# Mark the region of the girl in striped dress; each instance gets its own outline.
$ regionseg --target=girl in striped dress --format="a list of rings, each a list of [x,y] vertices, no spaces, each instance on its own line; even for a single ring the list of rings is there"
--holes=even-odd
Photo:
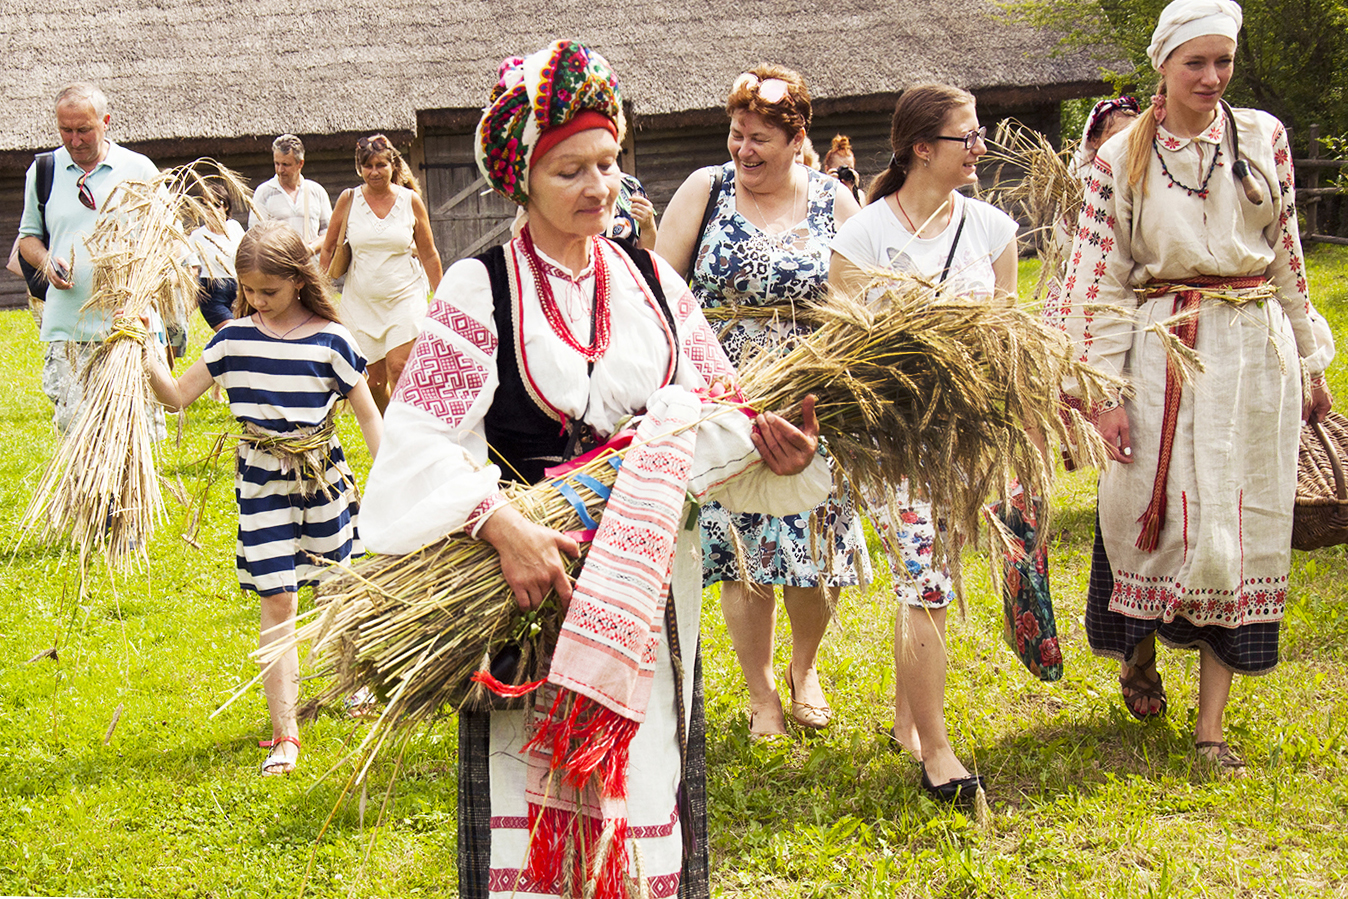
[[[322,568],[319,558],[339,563],[363,552],[356,530],[358,503],[353,479],[333,427],[333,408],[341,398],[349,399],[372,457],[377,453],[383,426],[364,376],[365,364],[350,333],[340,322],[324,279],[320,276],[300,235],[283,222],[263,222],[248,231],[239,245],[235,263],[240,288],[233,319],[217,333],[194,364],[175,382],[155,353],[146,353],[151,385],[158,399],[174,412],[186,407],[216,382],[226,391],[232,411],[242,426],[235,481],[240,517],[236,557],[241,588],[256,592],[261,600],[261,646],[292,635],[299,587],[314,584]],[[293,772],[300,748],[297,723],[298,657],[293,649],[264,672],[263,683],[272,725],[272,738],[260,744],[271,751],[262,766],[262,775]]]

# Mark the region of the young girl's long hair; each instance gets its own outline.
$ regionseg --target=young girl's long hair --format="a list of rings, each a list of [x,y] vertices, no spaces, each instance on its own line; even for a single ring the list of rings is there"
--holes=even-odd
[[[235,259],[236,273],[241,276],[247,273],[254,273],[300,281],[299,300],[303,306],[318,317],[334,322],[341,322],[330,291],[328,279],[320,273],[302,237],[284,221],[263,221],[250,228],[241,240]],[[257,310],[245,299],[245,292],[240,286],[233,309],[235,318],[244,318]]]
[[[897,191],[903,185],[914,162],[914,145],[920,142],[935,140],[951,112],[965,105],[973,105],[975,100],[972,94],[960,88],[943,84],[921,84],[906,89],[897,101],[891,124],[891,141],[893,153],[888,167],[873,179],[867,191],[866,199],[869,204]]]
[[[358,139],[355,158],[357,174],[361,174],[361,167],[376,155],[387,155],[392,168],[392,183],[421,194],[420,185],[403,158],[388,138],[382,134],[375,134],[368,137]]]

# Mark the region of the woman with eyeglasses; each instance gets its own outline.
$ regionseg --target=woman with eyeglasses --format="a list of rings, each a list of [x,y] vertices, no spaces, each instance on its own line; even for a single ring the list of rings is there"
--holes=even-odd
[[[1230,108],[1221,98],[1233,74],[1242,11],[1230,0],[1176,0],[1163,9],[1147,52],[1161,79],[1155,97],[1123,137],[1104,144],[1092,163],[1065,285],[1068,328],[1087,362],[1126,379],[1129,388],[1101,405],[1096,425],[1114,460],[1100,474],[1097,531],[1084,623],[1093,652],[1120,661],[1119,683],[1127,710],[1139,720],[1166,714],[1167,699],[1157,661],[1156,643],[1199,651],[1195,754],[1222,771],[1237,772],[1245,763],[1224,739],[1223,718],[1234,674],[1262,675],[1278,663],[1280,623],[1286,602],[1301,420],[1332,407],[1322,373],[1332,354],[1332,340],[1322,348],[1315,333],[1293,199],[1293,173],[1288,135],[1279,120],[1260,110]],[[1170,359],[1175,340],[1191,347],[1205,368],[1181,377]],[[1302,391],[1303,370],[1311,389]]]
[[[408,359],[431,293],[437,288],[443,272],[419,186],[409,167],[386,136],[378,134],[357,141],[356,166],[364,185],[344,191],[335,206],[320,258],[321,269],[327,271],[343,234],[351,249],[351,259],[341,297],[341,316],[368,360],[368,381],[377,405],[382,413]]]
[[[1016,224],[1008,215],[983,202],[965,197],[959,189],[978,183],[977,163],[987,150],[972,94],[949,85],[927,84],[908,88],[898,100],[891,123],[892,156],[889,165],[869,186],[867,207],[840,229],[834,241],[830,280],[838,289],[853,293],[865,289],[875,269],[888,269],[917,275],[940,285],[941,293],[1007,301],[1015,296],[1017,275]],[[957,802],[971,801],[983,782],[957,758],[949,741],[944,714],[946,609],[954,597],[949,573],[932,565],[936,515],[922,496],[922,486],[903,484],[895,497],[876,498],[870,510],[889,557],[895,594],[903,607],[896,618],[894,645],[896,676],[893,729],[886,736],[922,764],[922,785],[934,798]]]
[[[656,250],[685,275],[708,316],[721,331],[721,344],[736,366],[747,353],[776,346],[807,330],[795,321],[802,304],[822,302],[827,292],[828,246],[839,225],[859,210],[854,198],[838,181],[796,162],[811,119],[810,96],[801,75],[779,66],[760,65],[736,78],[727,101],[729,163],[695,171],[676,192],[664,216]],[[701,518],[705,586],[721,582],[721,606],[750,693],[749,732],[754,738],[786,734],[786,721],[773,670],[776,603],[773,585],[782,585],[783,602],[792,626],[792,654],[784,676],[791,697],[791,717],[804,728],[824,728],[833,716],[815,668],[819,647],[841,587],[869,581],[869,563],[860,519],[845,492],[814,509],[783,517],[730,513],[716,503],[704,506]],[[812,518],[823,532],[811,536]]]

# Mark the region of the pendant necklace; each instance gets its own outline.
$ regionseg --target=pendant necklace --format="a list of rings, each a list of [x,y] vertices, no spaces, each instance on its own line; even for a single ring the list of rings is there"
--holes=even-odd
[[[1205,201],[1209,193],[1208,185],[1222,154],[1221,143],[1216,144],[1214,155],[1206,173],[1201,183],[1197,188],[1191,187],[1177,180],[1169,171],[1160,147],[1159,138],[1153,138],[1153,146],[1155,154],[1160,163],[1162,171],[1168,182],[1168,187],[1177,187],[1183,190],[1188,196],[1196,196]]]
[[[908,225],[911,232],[914,236],[920,237],[918,229],[911,218],[907,213],[900,199],[897,190],[893,195],[900,211]]]
[[[271,327],[267,325],[260,311],[257,315],[257,323],[264,331],[275,338],[284,340],[292,333],[312,321],[316,314],[311,311],[308,317],[298,324],[280,334],[276,333]]]
[[[771,302],[773,279],[777,267],[774,263],[773,256],[775,251],[784,249],[794,243],[796,238],[793,227],[789,227],[783,231],[772,235],[765,229],[768,221],[763,214],[753,191],[746,186],[745,190],[754,206],[759,217],[764,223],[764,227],[756,227],[755,232],[746,242],[745,246],[748,253],[763,256],[767,274],[767,281],[764,286],[764,302]],[[793,201],[788,218],[793,218],[799,201],[799,186],[793,171]]]

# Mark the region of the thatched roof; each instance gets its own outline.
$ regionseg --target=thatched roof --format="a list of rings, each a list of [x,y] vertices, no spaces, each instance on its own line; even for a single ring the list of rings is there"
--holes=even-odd
[[[1079,93],[1098,82],[1097,66],[1083,55],[1052,56],[1053,36],[1005,23],[994,0],[835,0],[829,3],[744,2],[729,4],[704,0],[556,0],[549,2],[449,0],[305,0],[112,0],[104,5],[70,0],[6,0],[0,7],[0,42],[5,60],[0,118],[0,153],[51,145],[55,137],[50,108],[56,90],[70,79],[99,82],[112,101],[116,139],[121,141],[220,140],[280,133],[415,132],[419,110],[470,109],[481,105],[502,56],[533,50],[558,36],[575,36],[602,51],[615,67],[636,119],[718,108],[734,75],[758,61],[777,61],[803,71],[816,97],[824,101],[886,95],[920,80],[945,80],[979,91],[1009,89]]]

